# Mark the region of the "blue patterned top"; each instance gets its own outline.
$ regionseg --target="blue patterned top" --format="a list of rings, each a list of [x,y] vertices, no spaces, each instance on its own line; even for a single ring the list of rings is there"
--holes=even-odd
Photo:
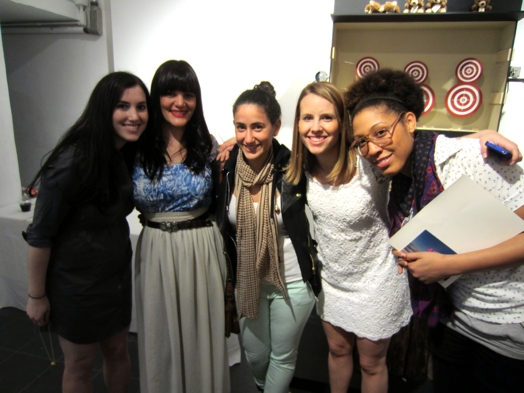
[[[142,213],[157,213],[191,211],[210,205],[212,201],[212,177],[211,162],[215,159],[217,152],[218,144],[213,137],[213,148],[208,161],[203,171],[197,174],[191,171],[185,164],[181,163],[164,167],[162,178],[158,181],[151,181],[145,174],[143,169],[140,165],[136,164],[133,170],[132,181],[133,179],[133,198],[136,208]]]

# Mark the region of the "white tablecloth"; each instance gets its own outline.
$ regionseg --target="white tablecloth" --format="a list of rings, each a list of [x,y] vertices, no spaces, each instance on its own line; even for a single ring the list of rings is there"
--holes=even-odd
[[[0,208],[0,308],[7,307],[14,307],[25,311],[27,299],[28,280],[27,275],[27,244],[22,237],[21,232],[25,230],[32,220],[33,212],[22,212],[18,204],[14,204]],[[130,228],[132,246],[134,253],[139,234],[142,228],[138,219],[139,212],[135,210],[127,217]],[[238,338],[235,334],[228,339],[229,361],[230,365],[240,362],[240,348]],[[134,301],[131,326],[130,330],[136,333],[136,323]]]
[[[19,309],[25,310],[27,299],[27,290],[28,286],[27,271],[27,244],[21,234],[27,227],[32,220],[33,212],[22,212],[18,204],[14,204],[0,208],[0,308],[5,307],[15,307]]]

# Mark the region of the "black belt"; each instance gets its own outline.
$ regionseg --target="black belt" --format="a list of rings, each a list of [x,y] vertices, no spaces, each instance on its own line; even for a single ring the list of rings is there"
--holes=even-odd
[[[174,222],[176,221],[168,221],[156,222],[145,219],[142,215],[138,216],[142,225],[168,232],[175,232],[179,230],[199,228],[212,226],[212,222],[208,219],[208,212],[203,215],[195,218],[196,219]]]

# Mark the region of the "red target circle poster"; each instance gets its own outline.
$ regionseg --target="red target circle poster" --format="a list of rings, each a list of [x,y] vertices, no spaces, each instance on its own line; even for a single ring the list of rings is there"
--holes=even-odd
[[[425,63],[424,63],[420,61],[414,61],[408,64],[407,64],[404,70],[406,72],[411,75],[416,82],[422,84],[427,78],[429,73],[428,68]]]
[[[456,85],[450,89],[446,95],[445,104],[448,111],[452,116],[459,117],[468,117],[474,114],[480,107],[482,103],[482,94],[480,88],[472,84],[462,83]]]
[[[357,77],[360,78],[362,77],[371,71],[375,71],[380,69],[380,66],[378,61],[372,57],[364,57],[358,61],[355,67],[355,72]]]
[[[424,110],[421,116],[423,116],[427,114],[434,108],[435,102],[435,94],[431,87],[425,84],[421,84],[422,92],[423,90],[424,100]]]
[[[460,62],[457,66],[456,71],[456,75],[457,79],[461,82],[467,83],[471,83],[478,80],[481,76],[483,72],[483,66],[481,62],[477,59],[473,58],[466,58]]]

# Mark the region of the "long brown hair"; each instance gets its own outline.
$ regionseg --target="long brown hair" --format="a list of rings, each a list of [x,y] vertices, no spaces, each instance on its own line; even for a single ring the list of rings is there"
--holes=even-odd
[[[318,164],[316,157],[310,153],[301,140],[298,127],[300,116],[300,104],[303,98],[309,94],[314,94],[327,100],[333,104],[339,125],[340,137],[340,142],[338,158],[336,164],[331,172],[327,177],[328,180],[333,181],[337,184],[345,184],[349,182],[355,174],[356,162],[356,154],[349,149],[351,142],[350,138],[349,121],[348,114],[345,108],[343,96],[339,89],[333,84],[326,82],[313,82],[305,87],[300,94],[296,107],[293,133],[292,152],[290,162],[286,174],[287,181],[295,185],[298,184],[305,170],[312,174]]]

